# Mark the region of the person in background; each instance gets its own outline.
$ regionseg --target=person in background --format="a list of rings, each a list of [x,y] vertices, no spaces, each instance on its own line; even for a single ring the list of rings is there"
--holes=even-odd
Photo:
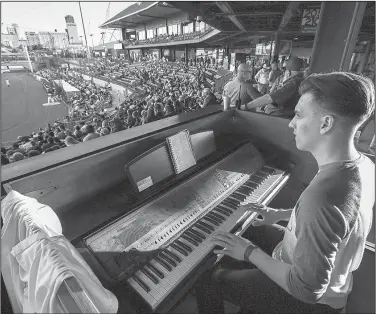
[[[217,99],[215,95],[213,94],[209,88],[204,88],[202,93],[203,97],[203,103],[201,107],[204,108],[208,106],[217,104]]]
[[[77,138],[75,139],[79,139],[83,137],[83,134],[80,129],[82,128],[78,125],[77,125],[74,127],[75,131],[74,130],[73,135]]]
[[[251,67],[247,64],[243,63],[239,65],[236,78],[229,82],[224,86],[223,95],[230,97],[230,107],[236,107],[236,102],[240,99],[241,103],[245,104],[261,96],[261,94],[254,88],[250,82],[251,76]]]
[[[87,125],[87,135],[83,138],[83,142],[84,142],[100,137],[100,135],[95,132],[94,127],[94,126],[90,124],[91,125]]]
[[[75,139],[71,136],[67,136],[64,141],[66,146],[68,146],[66,147],[70,146],[80,143],[80,142]]]
[[[256,203],[244,205],[243,209],[255,213],[257,217],[250,228],[240,236],[218,230],[211,238],[211,243],[218,247],[213,253],[226,255],[212,272],[206,273],[197,285],[196,292],[199,313],[212,314],[224,313],[223,299],[241,307],[240,313],[342,313],[352,289],[353,274],[359,267],[362,261],[368,235],[371,229],[375,199],[375,166],[373,161],[358,151],[354,144],[355,133],[374,111],[375,105],[375,90],[372,80],[352,73],[334,72],[326,74],[313,74],[304,80],[300,86],[300,98],[295,110],[295,115],[289,126],[294,134],[297,149],[311,153],[318,165],[317,173],[292,209],[277,209]],[[280,221],[289,221],[286,229],[276,223]]]
[[[15,152],[12,156],[11,155],[10,162],[16,162],[24,159],[24,155],[23,154],[19,152]]]
[[[286,63],[286,68],[291,74],[289,78],[284,81],[282,88],[279,89],[270,94],[267,94],[257,99],[250,102],[243,107],[243,109],[248,110],[254,110],[260,107],[262,111],[268,114],[278,115],[282,115],[288,117],[292,117],[294,113],[294,109],[299,99],[299,87],[301,83],[304,79],[303,66],[303,59],[296,57],[291,57]]]
[[[258,90],[262,96],[268,93],[269,89],[269,75],[270,73],[268,65],[265,62],[262,67],[255,76],[255,79],[258,84]]]
[[[279,68],[278,66],[278,62],[272,62],[271,66],[271,70],[269,76],[269,93],[271,93],[278,89],[277,88],[279,84],[279,82],[282,76],[282,72]]]

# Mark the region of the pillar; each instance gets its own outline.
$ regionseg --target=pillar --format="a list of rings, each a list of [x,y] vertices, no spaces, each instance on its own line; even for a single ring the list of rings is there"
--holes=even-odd
[[[373,46],[374,46],[374,41],[372,40],[368,40],[366,46],[365,51],[363,55],[361,60],[360,65],[357,70],[357,73],[360,74],[364,71],[364,69],[367,64],[369,57],[371,51]]]
[[[183,34],[183,25],[181,22],[180,27],[180,34]]]
[[[169,34],[168,21],[166,18],[165,22],[166,20],[166,32],[168,36]]]
[[[280,49],[280,41],[281,36],[279,31],[277,31],[274,37],[274,48],[273,55],[271,61],[272,62],[278,62]]]
[[[164,49],[160,48],[160,58],[159,56],[160,59],[163,58],[164,54],[163,55],[163,50]]]
[[[227,70],[231,69],[230,68],[231,62],[231,57],[230,50],[228,46],[226,46],[226,54],[228,62]]]
[[[188,61],[188,45],[185,45],[185,62],[187,65]]]
[[[147,33],[147,31],[146,24],[144,24],[145,38],[146,40],[148,38]]]
[[[317,73],[331,70],[342,71],[347,71],[349,68],[351,57],[354,49],[366,6],[367,2],[329,2],[323,1],[321,5],[321,9],[318,27],[316,33],[310,66],[311,73]]]

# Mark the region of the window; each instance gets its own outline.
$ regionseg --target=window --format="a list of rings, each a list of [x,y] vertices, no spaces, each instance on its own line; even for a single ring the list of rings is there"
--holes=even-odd
[[[148,29],[147,32],[147,38],[149,39],[150,38],[154,38],[154,29]]]
[[[184,26],[183,29],[183,33],[185,34],[192,33],[193,31],[193,23],[189,23],[189,24]]]
[[[206,29],[206,24],[203,22],[199,22],[201,23],[196,23],[196,31],[200,31],[204,32]]]
[[[144,40],[145,38],[145,31],[139,31],[138,34],[138,39],[140,40]]]
[[[158,35],[162,35],[167,34],[167,28],[165,27],[159,27],[157,31],[158,31]]]
[[[181,25],[176,24],[174,25],[170,25],[168,26],[169,34],[170,35],[175,35],[179,34],[180,26]]]

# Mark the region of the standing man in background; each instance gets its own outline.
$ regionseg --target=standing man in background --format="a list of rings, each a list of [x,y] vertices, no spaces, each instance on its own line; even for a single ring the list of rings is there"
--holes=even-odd
[[[267,94],[269,90],[269,76],[270,72],[268,67],[266,63],[264,63],[262,67],[255,76],[255,79],[258,84],[258,91],[263,95]]]
[[[236,107],[237,101],[240,101],[243,105],[261,96],[261,94],[254,88],[250,82],[252,69],[248,64],[243,63],[238,66],[236,78],[226,84],[224,88],[223,95],[230,97],[230,107]]]

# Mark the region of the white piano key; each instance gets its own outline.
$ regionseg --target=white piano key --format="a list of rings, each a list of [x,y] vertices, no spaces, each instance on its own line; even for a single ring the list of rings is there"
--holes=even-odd
[[[157,301],[151,294],[147,292],[131,277],[127,281],[142,298],[152,307],[153,307],[156,305]]]

